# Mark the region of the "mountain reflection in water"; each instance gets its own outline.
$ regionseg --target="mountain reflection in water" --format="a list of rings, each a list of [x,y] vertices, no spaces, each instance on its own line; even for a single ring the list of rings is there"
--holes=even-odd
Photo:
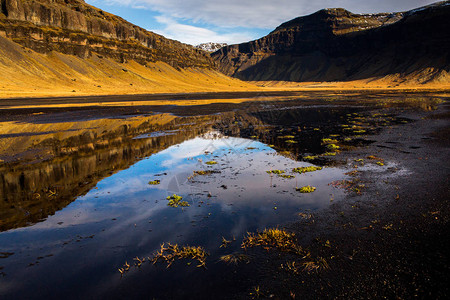
[[[247,232],[286,223],[297,218],[299,212],[313,211],[329,206],[330,200],[339,201],[345,193],[328,185],[332,181],[345,178],[338,153],[331,157],[320,155],[330,151],[324,140],[338,139],[341,151],[370,143],[370,135],[379,131],[382,127],[411,122],[397,115],[402,106],[395,103],[377,103],[373,105],[323,102],[318,105],[305,105],[301,102],[267,103],[201,116],[177,116],[167,113],[67,122],[43,122],[36,116],[32,122],[2,122],[0,130],[0,226],[1,263],[4,284],[0,286],[0,295],[11,296],[20,294],[25,298],[63,298],[69,293],[75,298],[107,297],[119,298],[130,292],[115,294],[116,289],[130,287],[139,295],[154,295],[164,298],[173,297],[185,287],[210,293],[199,283],[214,279],[215,284],[221,285],[225,266],[214,263],[208,265],[208,271],[197,273],[181,264],[173,266],[171,270],[148,266],[121,278],[116,269],[127,260],[151,255],[164,242],[204,246],[216,262],[220,256],[238,250],[243,235]],[[183,197],[190,207],[169,207],[166,197],[174,193]],[[313,165],[324,166],[323,170],[304,174],[292,173],[293,168]],[[313,194],[301,194],[294,188],[308,185],[318,187]],[[222,237],[237,240],[226,249],[220,248]],[[267,174],[271,170],[280,170],[296,178],[284,178],[274,174]],[[175,290],[169,283],[177,279],[179,289]],[[159,184],[149,185],[154,180],[159,180]]]

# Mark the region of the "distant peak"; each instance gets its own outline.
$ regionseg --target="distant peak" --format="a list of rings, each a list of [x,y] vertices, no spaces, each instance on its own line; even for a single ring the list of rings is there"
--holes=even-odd
[[[329,14],[352,14],[351,12],[343,8],[327,8],[320,10],[324,12],[325,12]]]

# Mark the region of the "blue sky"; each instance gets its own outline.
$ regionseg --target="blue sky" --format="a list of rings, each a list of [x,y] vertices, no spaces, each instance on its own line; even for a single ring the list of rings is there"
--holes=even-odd
[[[119,16],[141,27],[179,41],[194,45],[205,42],[224,42],[231,44],[244,42],[262,37],[271,31],[280,24],[293,18],[312,13],[323,8],[342,7],[356,13],[369,13],[403,11],[430,4],[437,1],[433,0],[307,0],[212,0],[206,1],[202,0],[86,0],[87,3]]]

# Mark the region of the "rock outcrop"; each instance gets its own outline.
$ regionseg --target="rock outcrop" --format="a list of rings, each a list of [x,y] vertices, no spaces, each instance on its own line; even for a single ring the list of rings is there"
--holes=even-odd
[[[130,23],[119,17],[89,5],[82,0],[0,0],[0,36],[6,37],[23,46],[41,53],[47,53],[54,51],[74,55],[85,58],[93,55],[104,56],[123,62],[129,60],[134,60],[142,64],[149,62],[162,61],[176,68],[195,67],[209,68],[214,65],[207,54],[191,46],[165,38],[160,35],[150,32]]]
[[[345,81],[392,76],[400,83],[410,77],[416,78],[420,83],[447,78],[450,70],[450,1],[444,1],[433,5],[402,13],[358,15],[342,9],[324,9],[311,15],[294,19],[281,25],[265,37],[251,42],[224,47],[211,55],[223,73],[246,80],[283,81]]]

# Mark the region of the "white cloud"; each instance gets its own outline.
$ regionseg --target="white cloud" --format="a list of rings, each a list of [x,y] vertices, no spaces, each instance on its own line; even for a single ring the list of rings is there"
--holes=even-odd
[[[207,42],[224,42],[230,44],[246,42],[253,37],[250,33],[240,32],[221,34],[209,29],[189,25],[181,24],[172,18],[165,16],[158,16],[155,18],[158,23],[165,25],[162,30],[153,30],[153,31],[166,37],[184,42],[189,44],[196,45]]]
[[[123,5],[145,7],[176,19],[182,19],[225,27],[239,27],[271,29],[277,26],[281,23],[293,18],[314,12],[320,9],[328,7],[343,7],[353,12],[360,13],[387,12],[407,10],[435,2],[435,0],[380,0],[376,1],[370,0],[281,0],[276,1],[272,0],[183,0],[104,0],[105,2]]]

